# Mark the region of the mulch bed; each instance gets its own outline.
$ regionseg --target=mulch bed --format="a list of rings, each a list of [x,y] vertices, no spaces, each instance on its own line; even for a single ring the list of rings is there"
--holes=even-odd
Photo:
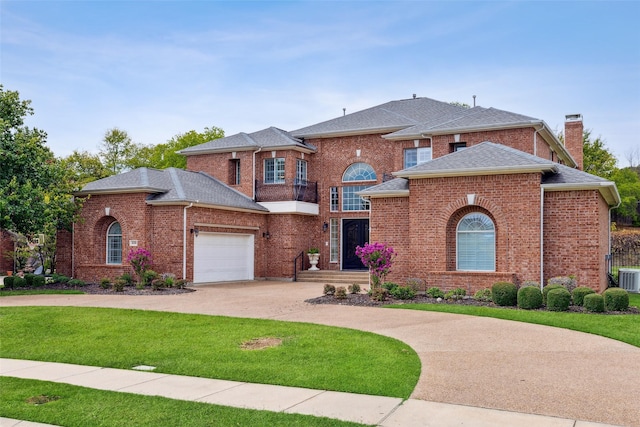
[[[364,293],[358,294],[347,294],[346,299],[339,299],[332,295],[325,295],[304,301],[311,304],[328,304],[358,306],[377,307],[392,304],[416,304],[420,303],[473,306],[481,306],[505,309],[513,309],[518,310],[518,307],[505,307],[499,306],[491,302],[479,301],[469,297],[457,300],[445,300],[437,301],[437,299],[426,296],[423,294],[418,294],[414,299],[408,300],[402,300],[389,297],[384,301],[377,301],[370,298],[368,294]],[[640,314],[640,310],[636,307],[631,307],[626,311],[610,311],[602,313],[592,313],[588,312],[582,307],[571,305],[567,312],[595,314],[614,315],[623,314]],[[544,307],[535,311],[547,311]]]

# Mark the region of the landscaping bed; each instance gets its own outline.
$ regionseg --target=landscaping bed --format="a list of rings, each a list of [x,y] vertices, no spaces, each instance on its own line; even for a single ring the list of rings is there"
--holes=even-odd
[[[30,287],[12,288],[14,289],[4,288],[0,288],[0,295],[13,291],[38,291],[42,290],[59,291],[78,291],[87,294],[129,295],[173,295],[194,292],[196,289],[188,288],[178,288],[174,287],[168,288],[160,288],[155,290],[149,286],[140,289],[135,286],[125,286],[122,291],[116,291],[112,288],[105,289],[98,284],[86,284],[83,286],[75,286],[59,283],[52,283],[36,288]]]

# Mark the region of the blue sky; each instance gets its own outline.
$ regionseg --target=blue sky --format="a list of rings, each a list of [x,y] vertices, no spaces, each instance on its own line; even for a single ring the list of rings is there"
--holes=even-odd
[[[585,126],[602,139],[625,167],[625,154],[640,144],[640,36],[636,28],[640,15],[640,2],[516,1],[469,2],[409,1],[286,2],[256,1],[0,1],[0,79],[6,90],[18,90],[23,99],[31,99],[35,114],[26,123],[48,132],[48,144],[57,156],[66,156],[76,149],[97,153],[105,132],[115,126],[127,131],[135,143],[161,144],[177,134],[212,126],[223,128],[227,135],[255,131],[271,126],[292,130],[342,115],[342,109],[353,112],[392,100],[409,98],[414,94],[439,100],[472,103],[475,94],[477,105],[502,109],[545,120],[552,129],[562,130],[565,114],[582,113]]]

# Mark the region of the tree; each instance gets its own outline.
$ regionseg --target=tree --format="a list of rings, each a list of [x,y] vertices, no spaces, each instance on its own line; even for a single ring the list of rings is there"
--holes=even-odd
[[[605,144],[605,141],[599,137],[592,141],[591,138],[591,130],[584,130],[583,135],[583,151],[584,171],[604,178],[610,179],[612,175],[616,170],[617,161],[615,157],[608,149]]]
[[[186,157],[176,152],[192,146],[199,145],[217,139],[224,137],[224,131],[216,127],[207,127],[201,132],[197,132],[193,130],[175,136],[165,143],[152,146],[137,146],[136,153],[129,166],[133,168],[140,167],[151,167],[159,169],[174,167],[183,169],[186,168]]]
[[[80,189],[89,182],[107,177],[111,175],[111,171],[107,167],[103,165],[98,155],[93,155],[86,151],[82,151],[74,150],[72,154],[64,158],[60,159],[61,165],[65,171],[67,181],[74,190]]]
[[[100,157],[104,166],[108,168],[113,174],[117,174],[129,168],[129,164],[134,156],[135,150],[135,145],[129,136],[126,131],[117,128],[113,128],[105,132],[99,153]]]
[[[621,200],[621,205],[614,211],[620,216],[630,218],[633,224],[640,222],[640,217],[638,214],[638,204],[640,200],[640,178],[635,170],[629,167],[617,170],[616,169],[611,178],[616,184]]]
[[[55,247],[55,238],[56,230],[62,228],[70,228],[73,218],[80,204],[71,197],[70,190],[64,177],[64,168],[46,145],[46,133],[40,130],[24,126],[25,117],[34,113],[29,100],[20,100],[18,91],[6,91],[0,84],[0,160],[0,228],[6,229],[32,240],[35,235],[42,234],[47,235],[46,239]]]

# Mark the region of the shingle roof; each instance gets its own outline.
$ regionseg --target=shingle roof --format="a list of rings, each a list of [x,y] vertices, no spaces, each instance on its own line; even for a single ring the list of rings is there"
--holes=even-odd
[[[409,196],[409,184],[407,179],[403,178],[396,178],[368,188],[357,193],[358,195],[368,197],[394,197]]]
[[[92,194],[111,194],[140,192],[151,193],[147,198],[147,204],[181,204],[194,203],[232,209],[249,210],[267,212],[269,210],[255,203],[252,199],[208,175],[202,172],[195,172],[174,168],[161,170],[146,168],[141,168],[88,183],[82,190],[75,194],[81,196]]]
[[[394,176],[411,178],[424,177],[495,174],[506,173],[555,171],[557,163],[513,149],[503,145],[490,142],[484,142],[465,149],[435,159],[395,173]]]
[[[336,135],[344,135],[368,132],[388,132],[409,127],[439,119],[446,116],[457,114],[467,110],[463,107],[427,98],[421,98],[392,101],[373,107],[296,130],[289,133],[294,136],[300,138],[325,137]]]
[[[451,133],[500,127],[503,128],[517,126],[537,124],[542,123],[541,120],[527,116],[493,108],[474,107],[469,109],[440,117],[436,120],[432,120],[383,136],[388,139],[409,139],[426,134]]]
[[[180,154],[187,155],[204,154],[214,152],[225,152],[235,149],[240,151],[245,150],[256,150],[261,147],[268,149],[284,147],[297,147],[312,152],[316,150],[316,147],[301,140],[293,137],[290,133],[275,127],[270,127],[259,131],[248,134],[244,132],[218,139],[202,144],[184,149],[179,151]]]

